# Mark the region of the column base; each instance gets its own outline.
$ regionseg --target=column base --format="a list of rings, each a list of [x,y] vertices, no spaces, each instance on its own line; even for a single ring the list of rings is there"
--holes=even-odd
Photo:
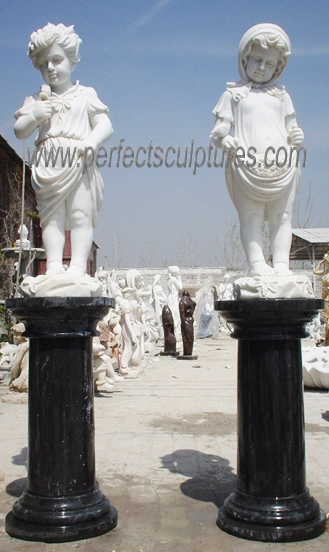
[[[71,497],[46,497],[34,496],[26,490],[22,496],[14,505],[12,510],[6,517],[5,521],[7,533],[11,536],[22,540],[54,543],[74,541],[94,537],[106,533],[117,526],[117,510],[111,505],[109,500],[97,489],[83,495]]]
[[[320,508],[318,503],[310,494],[307,488],[303,493],[289,497],[257,497],[245,494],[238,490],[234,491],[226,500],[224,505],[220,508],[216,524],[224,531],[238,537],[251,540],[267,542],[293,542],[311,539],[320,536],[326,529],[326,514]]]

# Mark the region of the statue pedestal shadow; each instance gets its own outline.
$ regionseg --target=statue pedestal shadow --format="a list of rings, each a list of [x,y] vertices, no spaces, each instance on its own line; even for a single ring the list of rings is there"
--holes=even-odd
[[[30,338],[29,387],[28,471],[26,489],[6,517],[6,530],[10,536],[29,541],[64,542],[83,539],[106,533],[117,525],[117,512],[100,490],[95,478],[94,408],[93,401],[92,337],[97,334],[96,324],[114,305],[114,300],[106,298],[68,297],[7,299],[6,305],[17,318],[25,324],[25,335]]]
[[[226,500],[218,515],[217,524],[224,531],[245,539],[269,542],[293,542],[317,537],[325,531],[325,514],[306,488],[303,383],[300,338],[307,337],[305,326],[324,305],[321,299],[256,299],[215,302],[215,308],[234,328],[233,337],[239,340],[238,347],[238,449],[237,488]]]

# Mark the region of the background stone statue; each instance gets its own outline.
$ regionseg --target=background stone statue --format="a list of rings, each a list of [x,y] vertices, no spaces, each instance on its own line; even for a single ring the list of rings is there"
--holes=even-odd
[[[176,351],[176,342],[174,321],[172,313],[168,305],[164,305],[162,312],[162,322],[164,333],[164,351],[160,354],[177,356],[175,355],[179,354]]]
[[[126,274],[126,286],[122,291],[122,296],[129,301],[132,311],[132,321],[134,334],[137,339],[137,346],[134,351],[132,359],[132,365],[136,367],[140,365],[145,356],[145,336],[147,332],[145,321],[145,315],[147,311],[146,299],[150,298],[151,292],[150,288],[145,290],[143,278],[140,271],[136,269],[129,269]]]
[[[101,342],[99,337],[97,335],[93,340],[92,348],[93,352],[93,370],[95,389],[96,391],[101,392],[109,393],[113,391],[115,382],[124,380],[124,378],[116,373],[112,365],[112,360],[110,356],[110,352],[105,345]]]
[[[194,339],[194,320],[193,316],[196,305],[195,301],[191,297],[188,291],[184,290],[181,297],[179,304],[179,309],[181,321],[181,330],[183,345],[183,356],[190,357],[192,356]]]
[[[162,310],[167,301],[167,298],[165,294],[162,286],[160,283],[161,275],[159,274],[154,276],[153,280],[152,289],[152,303],[155,311],[156,319],[156,323],[158,327],[159,335],[160,339],[163,339],[162,315]]]
[[[314,271],[316,275],[322,275],[322,298],[325,299],[325,308],[324,312],[325,324],[325,335],[324,346],[329,346],[329,252],[327,252],[323,258],[317,266]]]
[[[22,392],[28,392],[28,383],[29,361],[29,340],[21,335],[25,331],[25,327],[23,323],[17,323],[11,328],[13,333],[14,338],[18,345],[17,351],[11,368],[11,389],[15,391]]]
[[[134,331],[133,322],[133,309],[129,300],[123,298],[121,290],[119,285],[115,278],[115,274],[113,274],[113,278],[109,279],[110,293],[115,299],[116,305],[116,311],[120,317],[121,333],[121,347],[122,351],[120,361],[119,374],[127,378],[134,378],[138,377],[138,371],[133,369],[132,368],[132,358],[137,346],[138,341]]]
[[[102,296],[104,297],[108,297],[108,275],[107,273],[101,265],[96,272],[94,278],[99,281],[102,291]]]
[[[219,321],[217,313],[214,312],[214,296],[210,288],[205,290],[201,290],[197,293],[196,298],[197,306],[194,314],[196,322],[196,333],[195,337],[200,339],[204,338],[213,337],[217,337],[219,332]]]
[[[18,231],[18,233],[20,237],[16,241],[16,247],[19,248],[21,244],[23,249],[26,248],[26,249],[30,248],[30,240],[28,240],[28,229],[24,223],[22,227],[20,224]]]
[[[182,282],[180,274],[180,270],[178,266],[168,266],[168,291],[167,304],[171,311],[173,318],[174,322],[174,326],[176,335],[180,334],[179,333],[180,324],[179,305],[179,293],[182,289]]]

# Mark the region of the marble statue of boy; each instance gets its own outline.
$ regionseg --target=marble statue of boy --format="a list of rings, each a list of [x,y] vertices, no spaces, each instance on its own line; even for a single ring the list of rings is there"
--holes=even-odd
[[[98,211],[101,205],[103,192],[103,181],[97,168],[89,159],[101,144],[110,138],[114,130],[108,116],[108,108],[99,99],[94,89],[80,85],[78,81],[72,82],[72,72],[80,59],[79,50],[81,40],[72,26],[67,27],[62,24],[54,25],[50,23],[32,34],[28,48],[28,54],[36,68],[40,70],[43,78],[47,84],[42,86],[40,92],[27,97],[22,108],[15,113],[15,134],[20,139],[26,139],[37,129],[35,162],[32,166],[33,185],[36,195],[43,240],[47,261],[47,275],[56,275],[64,272],[62,261],[66,229],[71,231],[71,264],[66,273],[76,277],[84,277],[93,237],[93,228],[96,224]],[[68,159],[74,155],[73,163]]]

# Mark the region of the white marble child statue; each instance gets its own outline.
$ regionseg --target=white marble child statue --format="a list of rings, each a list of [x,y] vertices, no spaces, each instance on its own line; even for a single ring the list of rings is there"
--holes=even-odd
[[[216,121],[211,137],[215,145],[227,151],[230,159],[226,164],[226,181],[229,193],[239,217],[241,239],[249,266],[250,276],[285,275],[291,274],[289,267],[289,257],[291,242],[291,223],[292,209],[300,178],[297,151],[304,138],[303,131],[298,127],[294,108],[290,97],[284,88],[276,85],[285,67],[291,52],[290,40],[284,31],[277,25],[264,23],[256,25],[248,30],[241,39],[239,50],[239,71],[242,81],[235,83],[227,83],[227,87],[213,111]],[[268,220],[269,226],[273,268],[266,263],[263,252],[262,239],[262,228],[264,220]],[[287,151],[287,163],[283,162]],[[278,150],[280,155],[276,158]]]
[[[103,181],[97,167],[91,161],[93,154],[101,144],[111,137],[113,130],[108,114],[108,109],[99,99],[94,89],[80,85],[78,81],[72,83],[72,72],[80,59],[79,50],[81,40],[72,26],[67,27],[62,24],[54,25],[49,23],[31,35],[28,53],[35,67],[40,70],[43,78],[47,84],[41,87],[41,92],[27,97],[22,108],[15,113],[16,122],[14,128],[16,136],[20,139],[26,139],[38,128],[36,143],[38,163],[32,165],[33,185],[36,195],[43,240],[47,261],[47,276],[64,272],[62,260],[65,238],[65,230],[71,230],[71,263],[66,273],[76,277],[84,277],[93,237],[93,229],[97,221],[97,213],[101,205],[103,192]],[[49,162],[49,155],[53,158],[58,154],[56,162]],[[75,154],[73,164],[65,154],[73,156]]]
[[[168,288],[167,304],[171,311],[173,317],[176,339],[180,334],[180,328],[181,322],[179,308],[179,293],[183,288],[183,286],[179,267],[175,265],[168,267],[168,280],[167,284]]]

